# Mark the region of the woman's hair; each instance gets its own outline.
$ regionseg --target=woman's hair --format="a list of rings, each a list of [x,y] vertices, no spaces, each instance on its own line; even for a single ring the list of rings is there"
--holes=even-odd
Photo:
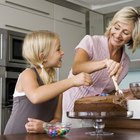
[[[25,37],[22,50],[22,54],[23,56],[31,66],[32,67],[40,67],[42,70],[40,74],[40,76],[42,80],[45,84],[50,83],[52,83],[54,81],[55,73],[55,68],[44,68],[43,65],[43,60],[38,56],[42,53],[44,55],[45,59],[53,48],[53,51],[56,46],[55,45],[55,41],[60,38],[59,37],[58,35],[52,32],[44,30],[39,30],[41,31],[34,31],[26,35],[26,37]]]
[[[123,8],[115,14],[112,20],[110,21],[105,33],[106,36],[109,37],[111,28],[112,28],[112,26],[118,22],[122,22],[126,23],[130,22],[134,23],[134,30],[132,32],[132,39],[128,42],[127,46],[128,44],[132,50],[132,52],[136,52],[135,51],[137,47],[140,43],[140,12],[138,11],[139,10],[133,7],[125,7]]]

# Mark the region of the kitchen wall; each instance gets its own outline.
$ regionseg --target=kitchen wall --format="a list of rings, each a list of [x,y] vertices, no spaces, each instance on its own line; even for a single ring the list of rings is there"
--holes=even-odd
[[[134,82],[140,82],[140,71],[132,71],[128,72],[128,74],[121,83],[120,86],[120,88],[125,89],[129,88],[129,83]]]

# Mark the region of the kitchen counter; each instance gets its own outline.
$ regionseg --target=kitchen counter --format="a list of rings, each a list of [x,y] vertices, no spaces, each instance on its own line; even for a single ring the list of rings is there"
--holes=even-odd
[[[45,134],[24,134],[8,135],[2,135],[0,136],[0,140],[48,140],[52,139],[59,140],[94,140],[92,139],[99,140],[138,140],[140,137],[140,129],[106,129],[104,130],[108,132],[112,132],[115,134],[108,136],[90,136],[85,134],[85,132],[93,131],[93,128],[75,128],[71,130],[67,135],[68,136],[63,137],[51,138],[49,137]]]

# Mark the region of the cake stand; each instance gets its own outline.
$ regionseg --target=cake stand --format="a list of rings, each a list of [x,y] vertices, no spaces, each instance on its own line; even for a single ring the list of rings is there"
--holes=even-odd
[[[91,135],[113,135],[113,133],[111,132],[106,132],[102,130],[105,128],[105,124],[103,120],[103,119],[118,118],[129,118],[133,117],[133,111],[124,111],[122,112],[67,112],[67,116],[70,118],[83,119],[93,119],[94,121],[93,126],[95,129],[96,130],[91,132],[87,132],[84,134]]]

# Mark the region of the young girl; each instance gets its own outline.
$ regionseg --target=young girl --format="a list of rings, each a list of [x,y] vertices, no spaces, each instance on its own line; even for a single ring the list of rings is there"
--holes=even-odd
[[[30,68],[26,68],[19,76],[15,89],[13,97],[14,102],[13,103],[13,107],[12,112],[5,129],[4,134],[26,133],[25,125],[29,117],[30,117],[42,120],[46,122],[52,122],[61,121],[61,117],[62,113],[61,109],[62,101],[61,93],[74,86],[79,86],[83,85],[88,86],[91,84],[91,79],[89,74],[85,73],[81,73],[77,75],[67,79],[58,82],[54,82],[55,76],[55,68],[60,68],[62,62],[61,60],[64,53],[61,49],[60,41],[58,35],[52,32],[46,31],[35,31],[28,34],[25,38],[23,46],[23,56],[31,66]]]

